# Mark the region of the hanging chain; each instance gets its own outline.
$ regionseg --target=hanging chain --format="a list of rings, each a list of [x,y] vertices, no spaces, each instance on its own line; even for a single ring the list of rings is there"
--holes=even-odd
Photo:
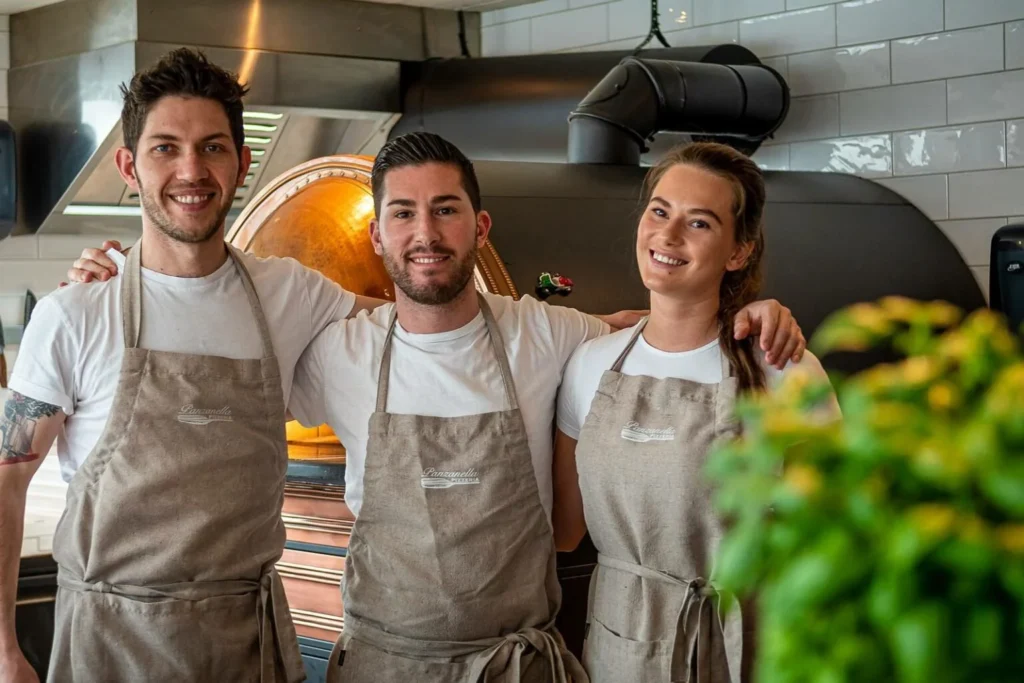
[[[634,55],[640,51],[656,37],[665,48],[671,47],[661,31],[659,15],[658,0],[651,0],[651,20],[650,29],[644,41],[634,49]]]

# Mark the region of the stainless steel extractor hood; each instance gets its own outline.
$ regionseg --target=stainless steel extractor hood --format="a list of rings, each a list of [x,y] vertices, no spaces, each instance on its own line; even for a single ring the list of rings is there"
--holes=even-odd
[[[43,7],[12,16],[12,67],[9,73],[10,118],[19,138],[18,219],[14,233],[139,233],[139,202],[119,177],[112,159],[121,142],[119,86],[170,50],[183,45],[202,49],[213,62],[237,73],[250,89],[246,99],[246,137],[254,152],[254,168],[236,196],[232,219],[253,194],[282,171],[312,158],[339,153],[375,154],[401,114],[401,62],[459,56],[464,40],[479,55],[479,14],[458,15],[455,11],[344,0],[116,0],[77,0]]]

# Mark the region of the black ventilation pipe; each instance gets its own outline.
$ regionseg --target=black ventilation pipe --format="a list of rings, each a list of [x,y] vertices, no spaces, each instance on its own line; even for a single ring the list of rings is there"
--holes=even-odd
[[[637,165],[654,135],[660,132],[686,133],[696,140],[711,140],[728,144],[750,154],[783,123],[789,107],[790,93],[784,79],[773,68],[760,64],[732,65],[626,57],[608,73],[579,104],[569,116],[569,163]]]
[[[450,140],[473,160],[534,161],[564,163],[568,160],[568,117],[593,88],[631,52],[627,50],[460,59],[444,59],[402,63],[402,117],[390,133],[390,138],[415,130],[435,132]],[[683,62],[742,65],[760,63],[754,53],[738,44],[643,50],[638,57]]]

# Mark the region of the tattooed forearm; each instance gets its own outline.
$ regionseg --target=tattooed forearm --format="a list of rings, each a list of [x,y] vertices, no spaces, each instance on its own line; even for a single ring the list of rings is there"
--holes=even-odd
[[[3,413],[0,417],[0,465],[12,464],[31,461],[40,457],[38,453],[33,452],[32,446],[38,420],[58,414],[60,407],[24,396],[13,391],[3,406]]]

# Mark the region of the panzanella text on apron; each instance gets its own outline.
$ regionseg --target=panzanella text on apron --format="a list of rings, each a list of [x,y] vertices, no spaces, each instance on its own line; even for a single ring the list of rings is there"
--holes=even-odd
[[[671,441],[675,439],[676,431],[674,427],[670,427],[662,429],[658,429],[642,427],[636,421],[629,421],[621,431],[621,438],[628,440],[641,443],[653,441]]]
[[[205,409],[195,408],[191,403],[183,406],[177,418],[179,422],[197,425],[205,425],[215,422],[232,422],[231,410],[229,406],[218,409]]]
[[[480,484],[479,474],[474,467],[464,471],[442,471],[435,468],[427,468],[423,470],[421,478],[421,486],[424,488],[447,488],[457,485]]]

